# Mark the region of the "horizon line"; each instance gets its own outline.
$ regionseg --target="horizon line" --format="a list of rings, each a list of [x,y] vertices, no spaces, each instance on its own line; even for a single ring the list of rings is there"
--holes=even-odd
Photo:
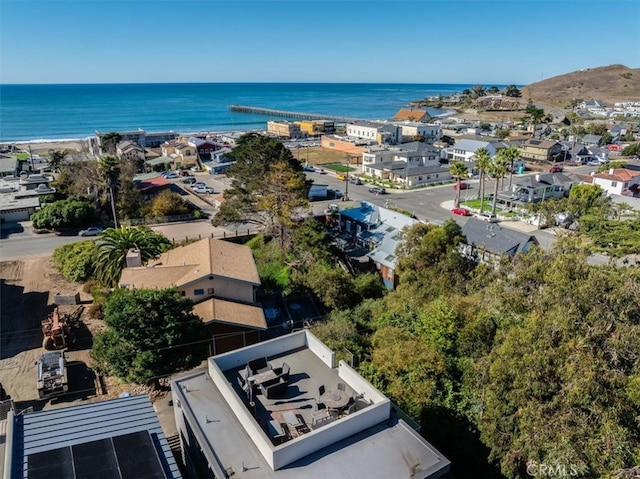
[[[75,83],[71,82],[57,83],[8,83],[0,82],[0,86],[61,86],[100,85],[166,85],[227,84],[236,84],[240,85],[257,84],[295,84],[318,85],[332,84],[337,85],[360,85],[364,84],[373,85],[387,85],[391,84],[402,85],[465,85],[500,86],[515,85],[519,87],[527,85],[512,83],[494,83],[490,82],[482,83],[478,82],[466,83],[438,82],[406,82],[390,81],[382,82],[360,81],[346,81],[342,82],[336,81],[239,81],[213,81],[209,82],[205,81],[163,81],[159,82],[81,82]]]

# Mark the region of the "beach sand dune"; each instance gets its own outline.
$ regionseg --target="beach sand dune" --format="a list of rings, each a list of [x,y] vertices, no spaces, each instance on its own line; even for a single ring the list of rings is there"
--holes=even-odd
[[[20,150],[27,151],[31,150],[32,153],[42,154],[46,155],[50,149],[51,150],[65,151],[63,150],[80,152],[88,150],[88,141],[84,139],[67,139],[65,140],[48,140],[24,142],[22,143],[18,142],[14,143],[15,147]]]

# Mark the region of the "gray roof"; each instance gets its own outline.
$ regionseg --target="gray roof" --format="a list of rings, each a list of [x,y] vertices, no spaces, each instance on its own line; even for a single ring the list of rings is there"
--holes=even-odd
[[[480,141],[467,139],[463,139],[456,142],[453,148],[459,150],[461,150],[470,152],[474,152],[480,148],[487,148],[492,145],[495,148],[490,142],[486,141]]]
[[[572,178],[563,173],[539,173],[541,174],[529,175],[523,177],[517,178],[515,182],[516,186],[530,187],[534,188],[540,186],[558,185],[565,186],[571,185],[575,182]]]
[[[0,172],[7,173],[14,173],[17,167],[18,161],[17,157],[12,156],[0,155]]]
[[[510,229],[500,227],[498,224],[490,223],[474,218],[469,218],[462,228],[462,233],[466,236],[468,244],[483,248],[487,252],[499,255],[513,255],[517,253],[524,252],[532,244],[539,244],[535,236]]]
[[[597,135],[586,135],[582,138],[582,142],[586,144],[599,144],[601,140],[601,136]]]
[[[162,465],[167,478],[178,479],[182,477],[163,432],[148,395],[140,395],[117,399],[45,411],[41,411],[14,417],[15,424],[13,437],[6,438],[12,449],[12,477],[21,477],[28,478],[28,456],[64,448],[139,432],[148,432],[155,446],[154,450]]]

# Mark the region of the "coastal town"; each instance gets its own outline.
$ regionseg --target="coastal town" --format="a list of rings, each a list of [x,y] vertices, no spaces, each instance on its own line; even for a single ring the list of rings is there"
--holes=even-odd
[[[2,326],[0,366],[0,469],[6,477],[90,477],[103,457],[111,457],[94,477],[137,477],[141,467],[157,478],[472,477],[533,477],[548,464],[562,438],[585,446],[566,453],[560,476],[637,477],[637,419],[640,406],[637,329],[640,199],[640,104],[635,97],[612,102],[580,97],[558,106],[527,98],[519,87],[476,86],[455,95],[417,99],[387,119],[358,119],[235,105],[235,111],[265,115],[265,127],[254,132],[96,131],[92,137],[73,140],[3,143],[0,148]],[[427,105],[436,105],[447,112],[433,117]],[[619,453],[632,443],[636,453]],[[605,415],[612,432],[599,422]]]

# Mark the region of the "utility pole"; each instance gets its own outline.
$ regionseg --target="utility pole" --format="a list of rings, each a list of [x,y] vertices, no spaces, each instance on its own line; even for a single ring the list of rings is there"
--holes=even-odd
[[[348,195],[349,175],[349,157],[347,154],[346,161],[346,172],[345,176],[346,180],[345,193],[343,200],[345,201],[349,201]]]

